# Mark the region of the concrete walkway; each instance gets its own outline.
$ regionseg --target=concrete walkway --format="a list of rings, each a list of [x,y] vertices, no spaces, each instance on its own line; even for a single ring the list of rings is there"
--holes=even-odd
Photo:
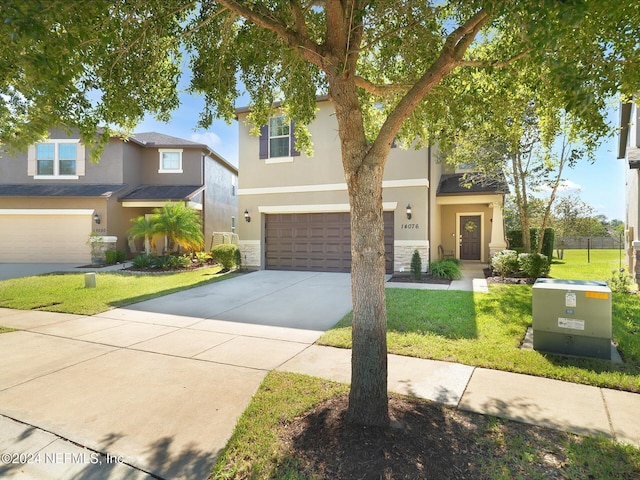
[[[262,323],[242,323],[237,315],[253,301],[258,309],[269,303],[268,294],[252,298],[245,290],[244,301],[209,316],[229,314],[228,320],[147,311],[143,308],[118,309],[91,317],[52,313],[0,309],[0,325],[23,329],[0,335],[0,353],[3,359],[0,384],[0,478],[65,479],[140,479],[145,478],[204,479],[232,432],[238,417],[245,409],[267,372],[273,369],[307,374],[349,383],[351,351],[314,345],[322,331]],[[389,355],[389,389],[467,410],[587,435],[602,435],[640,447],[640,424],[636,418],[640,407],[640,395],[445,362]],[[250,280],[259,284],[271,283],[274,295],[287,290],[300,296],[305,279],[289,280],[289,285],[258,276]],[[193,289],[191,295],[214,295],[213,291]],[[170,297],[178,304],[184,303],[186,297]],[[479,282],[460,283],[472,290]],[[343,281],[337,277],[321,284]],[[226,285],[230,280],[213,285]]]

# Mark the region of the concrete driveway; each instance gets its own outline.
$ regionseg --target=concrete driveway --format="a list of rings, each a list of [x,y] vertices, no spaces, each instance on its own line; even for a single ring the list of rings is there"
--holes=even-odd
[[[242,413],[268,371],[277,368],[304,351],[321,335],[322,331],[339,320],[352,307],[349,274],[260,271],[90,317],[72,315],[0,309],[0,325],[23,329],[0,335],[3,368],[0,372],[0,453],[41,453],[39,461],[26,464],[0,463],[0,478],[145,478],[204,479],[231,434],[238,416]],[[92,455],[98,455],[100,462],[91,463]]]

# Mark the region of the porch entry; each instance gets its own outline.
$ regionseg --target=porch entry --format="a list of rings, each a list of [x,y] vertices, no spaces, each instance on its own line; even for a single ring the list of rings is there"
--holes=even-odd
[[[460,216],[460,225],[459,229],[460,233],[460,260],[481,260],[481,215],[473,215],[471,216]]]

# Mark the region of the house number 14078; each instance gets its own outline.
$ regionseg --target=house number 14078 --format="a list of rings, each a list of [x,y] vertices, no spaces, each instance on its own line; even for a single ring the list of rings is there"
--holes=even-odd
[[[408,224],[401,224],[401,229],[419,229],[419,224],[415,223],[412,223]]]

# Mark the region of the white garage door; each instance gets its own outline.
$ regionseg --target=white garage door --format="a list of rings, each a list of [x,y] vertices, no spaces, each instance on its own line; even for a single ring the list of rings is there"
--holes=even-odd
[[[90,248],[87,243],[92,226],[92,218],[93,210],[84,209],[80,210],[60,209],[0,209],[0,262],[9,263],[71,263],[86,264],[90,263]]]

